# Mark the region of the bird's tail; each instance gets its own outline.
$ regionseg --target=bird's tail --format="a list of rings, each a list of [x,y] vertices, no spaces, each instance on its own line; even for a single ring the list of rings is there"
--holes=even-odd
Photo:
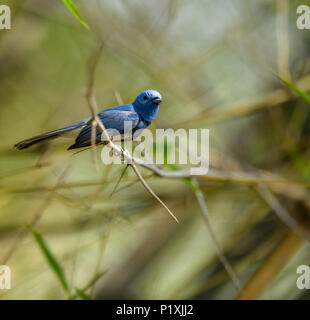
[[[19,150],[21,150],[29,147],[32,145],[49,139],[56,138],[59,134],[55,132],[49,132],[47,133],[46,133],[29,138],[21,141],[13,146]]]
[[[59,137],[65,133],[79,129],[84,126],[86,121],[80,121],[68,126],[60,129],[45,133],[35,136],[29,138],[21,141],[13,146],[19,150],[21,150],[30,147],[30,146],[43,141]]]

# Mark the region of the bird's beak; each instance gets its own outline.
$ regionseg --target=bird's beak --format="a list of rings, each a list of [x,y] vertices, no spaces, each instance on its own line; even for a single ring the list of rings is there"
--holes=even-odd
[[[156,97],[152,99],[152,102],[157,103],[155,104],[159,104],[163,101],[158,97]]]

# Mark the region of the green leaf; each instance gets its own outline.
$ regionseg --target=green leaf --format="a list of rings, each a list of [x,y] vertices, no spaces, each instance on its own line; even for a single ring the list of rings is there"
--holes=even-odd
[[[90,295],[89,295],[82,290],[77,288],[75,288],[75,290],[78,296],[83,300],[91,300],[91,299]]]
[[[76,17],[85,28],[89,29],[89,27],[88,25],[78,10],[76,6],[73,2],[72,0],[62,0],[63,2],[68,8]]]
[[[292,90],[295,92],[306,101],[309,103],[310,103],[310,96],[306,93],[298,88],[292,83],[285,79],[280,76],[281,75],[276,74],[277,77],[286,85]]]
[[[194,184],[190,178],[184,178],[185,185],[186,183],[194,192],[198,192],[202,194],[203,196],[204,194],[204,192],[198,185]]]
[[[55,257],[51,251],[48,247],[42,236],[32,228],[29,228],[30,231],[46,259],[48,263],[55,273],[57,277],[61,283],[64,289],[69,293],[69,286],[65,277],[64,271],[63,270]]]

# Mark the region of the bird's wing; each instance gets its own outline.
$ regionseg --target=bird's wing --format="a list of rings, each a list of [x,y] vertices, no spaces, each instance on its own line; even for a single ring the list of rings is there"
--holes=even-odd
[[[104,110],[99,113],[98,112],[98,116],[107,130],[110,135],[110,132],[112,137],[116,134],[112,130],[117,130],[120,134],[124,134],[124,121],[131,121],[132,126],[133,130],[138,124],[139,120],[139,116],[135,111],[111,109],[107,109],[109,110]],[[92,145],[91,144],[91,122],[83,128],[76,139],[74,144],[67,149],[73,149]],[[96,143],[101,143],[101,131],[97,126],[96,131]]]

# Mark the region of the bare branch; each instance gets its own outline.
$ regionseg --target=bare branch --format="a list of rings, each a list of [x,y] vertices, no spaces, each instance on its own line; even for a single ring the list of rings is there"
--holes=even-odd
[[[281,184],[298,186],[303,187],[309,187],[310,185],[291,181],[284,179],[273,174],[268,173],[264,173],[258,174],[257,172],[229,171],[213,169],[209,169],[208,173],[204,175],[193,175],[189,169],[180,170],[176,171],[171,171],[163,170],[159,168],[153,164],[147,163],[140,159],[134,158],[131,159],[136,163],[152,171],[157,175],[161,177],[170,178],[187,178],[196,177],[197,179],[209,181],[220,182],[237,182],[249,184],[259,184],[263,183],[270,184]]]
[[[138,183],[139,182],[141,181],[138,179],[135,180],[122,187],[115,191],[115,193],[117,193],[130,187]],[[144,180],[146,180],[152,177],[153,177],[155,176],[151,173],[150,175],[144,177]]]
[[[95,120],[92,120],[91,127],[91,145],[93,153],[93,160],[94,166],[97,172],[99,171],[98,160],[97,162],[96,145],[96,132],[97,124]]]
[[[92,114],[94,120],[97,114],[97,105],[96,100],[94,94],[94,81],[95,71],[100,57],[103,49],[103,44],[99,44],[101,45],[94,51],[89,60],[88,67],[88,75],[86,89],[85,94],[90,107]]]
[[[141,174],[138,170],[134,162],[133,162],[130,164],[137,176],[147,191],[162,205],[174,220],[178,223],[179,223],[178,219],[175,216],[170,210],[162,201],[152,190],[148,185],[144,179]]]
[[[97,162],[96,151],[96,133],[97,123],[96,119],[97,115],[97,105],[96,100],[94,96],[94,82],[95,70],[97,65],[103,48],[103,44],[101,44],[98,49],[94,51],[89,60],[88,67],[88,77],[86,89],[85,94],[91,110],[92,115],[91,130],[91,145],[93,152],[93,161],[95,168],[97,172],[99,171],[98,160]]]
[[[114,194],[117,189],[118,186],[126,171],[129,165],[127,164],[123,171],[122,172],[118,180],[113,189],[113,190],[110,195],[111,196]]]

